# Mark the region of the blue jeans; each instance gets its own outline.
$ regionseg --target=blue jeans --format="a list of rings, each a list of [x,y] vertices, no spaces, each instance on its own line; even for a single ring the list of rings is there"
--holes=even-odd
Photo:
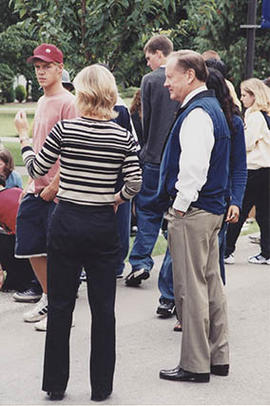
[[[117,267],[116,272],[117,276],[122,275],[125,265],[124,261],[128,254],[129,248],[130,227],[131,219],[131,202],[127,201],[119,206],[116,215],[119,235],[121,248],[120,253],[120,260]]]
[[[156,200],[156,196],[159,180],[159,174],[160,164],[145,163],[143,170],[143,179],[141,191],[138,194],[135,199],[137,224],[138,229],[132,250],[129,259],[133,271],[143,268],[149,272],[152,268],[154,263],[151,254],[159,234],[159,232],[163,215],[162,211],[157,207]]]
[[[172,301],[174,301],[173,279],[172,266],[172,261],[170,253],[168,247],[159,273],[158,286],[161,293],[160,300],[164,299],[168,299]]]

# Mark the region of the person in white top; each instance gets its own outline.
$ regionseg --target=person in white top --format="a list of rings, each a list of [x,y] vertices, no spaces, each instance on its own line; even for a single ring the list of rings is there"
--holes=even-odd
[[[225,263],[234,263],[234,259],[233,254],[238,236],[251,208],[256,206],[256,219],[260,229],[261,237],[261,252],[254,256],[248,257],[248,262],[255,264],[263,264],[270,265],[270,90],[261,80],[254,78],[241,82],[241,101],[246,109],[245,116],[245,136],[247,157],[248,179],[244,197],[242,211],[238,223],[229,225],[226,244]]]

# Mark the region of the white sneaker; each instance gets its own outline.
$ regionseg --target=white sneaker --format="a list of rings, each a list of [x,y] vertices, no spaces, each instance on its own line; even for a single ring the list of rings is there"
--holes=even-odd
[[[230,254],[230,255],[224,258],[224,263],[227,264],[233,264],[235,263],[234,254]]]
[[[41,320],[40,321],[35,323],[34,326],[37,331],[46,331],[47,329],[47,314],[46,317],[45,317]]]
[[[270,258],[267,259],[260,254],[257,254],[257,255],[249,257],[248,260],[249,263],[256,264],[263,264],[270,265]]]
[[[37,322],[43,319],[47,316],[48,308],[47,294],[45,294],[43,293],[41,298],[34,308],[31,310],[23,314],[23,320],[26,322]]]
[[[39,331],[47,331],[47,315],[46,317],[42,319],[42,320],[34,324],[36,330]],[[74,327],[75,325],[75,324],[72,320],[72,326],[70,327]]]

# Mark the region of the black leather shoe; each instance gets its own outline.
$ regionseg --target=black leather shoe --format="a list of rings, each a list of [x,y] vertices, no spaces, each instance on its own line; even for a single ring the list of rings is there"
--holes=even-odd
[[[227,376],[229,373],[229,364],[219,364],[215,365],[211,365],[210,371],[211,369],[211,374],[217,375],[220,376]]]
[[[49,399],[53,401],[58,400],[62,400],[64,398],[65,392],[66,391],[50,391],[52,392],[47,392],[47,394],[49,397]]]
[[[110,392],[98,393],[92,393],[91,400],[96,401],[103,401],[108,398],[111,394],[111,390]]]
[[[210,378],[210,374],[208,373],[194,373],[181,369],[183,368],[176,367],[176,368],[169,370],[161,370],[159,375],[161,379],[164,379],[176,381],[199,382],[209,382]]]
[[[142,269],[131,271],[127,277],[126,276],[125,282],[127,286],[135,287],[140,285],[142,280],[144,280],[148,279],[150,275],[148,271],[143,268]]]
[[[168,299],[163,298],[163,299],[160,300],[160,304],[155,312],[164,318],[168,318],[172,316],[175,312],[175,306],[174,302]]]

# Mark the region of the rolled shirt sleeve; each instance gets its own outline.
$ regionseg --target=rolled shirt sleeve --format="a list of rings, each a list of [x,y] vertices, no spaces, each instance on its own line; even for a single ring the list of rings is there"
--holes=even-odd
[[[197,201],[199,193],[206,181],[210,162],[211,155],[215,140],[214,135],[214,130],[212,121],[209,115],[201,108],[196,108],[190,112],[183,122],[180,130],[179,137],[181,152],[179,160],[179,171],[177,181],[175,185],[177,193],[173,206],[176,210],[186,212],[192,202]]]

